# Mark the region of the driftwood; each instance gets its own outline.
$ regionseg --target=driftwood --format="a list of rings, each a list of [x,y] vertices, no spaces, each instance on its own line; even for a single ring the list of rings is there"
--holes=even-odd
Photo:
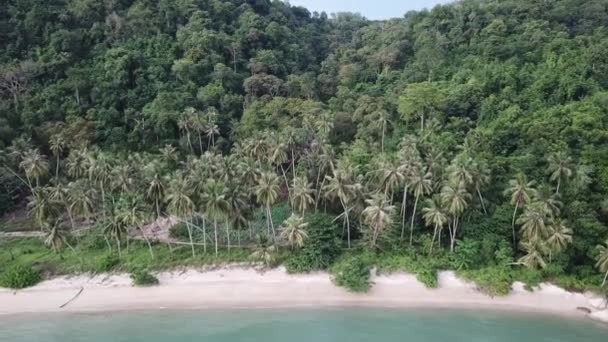
[[[78,293],[65,303],[60,306],[59,308],[63,308],[72,302],[79,297],[79,295],[83,292],[84,288],[85,287],[81,287],[81,288]]]

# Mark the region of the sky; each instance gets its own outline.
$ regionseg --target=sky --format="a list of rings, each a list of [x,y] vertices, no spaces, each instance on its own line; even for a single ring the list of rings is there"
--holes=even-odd
[[[289,4],[307,7],[311,12],[317,11],[319,12],[324,11],[329,14],[337,12],[357,12],[372,20],[385,19],[397,17],[402,17],[407,11],[414,10],[421,10],[425,8],[431,8],[438,4],[445,4],[452,0],[288,0]]]

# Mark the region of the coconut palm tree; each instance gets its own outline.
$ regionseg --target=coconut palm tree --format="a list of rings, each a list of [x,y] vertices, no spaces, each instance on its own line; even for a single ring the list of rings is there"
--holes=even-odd
[[[381,130],[381,152],[384,153],[384,144],[387,127],[388,126],[392,124],[389,112],[383,109],[376,111],[374,117],[375,115],[376,120],[374,123],[376,127],[377,128]]]
[[[277,137],[275,142],[271,145],[270,154],[268,160],[274,165],[279,167],[282,173],[282,174],[288,194],[288,198],[291,198],[291,192],[290,188],[289,183],[286,176],[286,171],[284,168],[283,164],[288,161],[287,149],[287,145],[279,140],[282,137]]]
[[[89,167],[88,173],[90,182],[98,187],[101,195],[102,208],[102,212],[104,219],[106,214],[106,194],[110,181],[110,177],[112,169],[110,158],[107,154],[99,151],[96,155],[89,157],[88,165]]]
[[[343,216],[346,227],[347,233],[348,248],[351,248],[351,238],[349,213],[352,209],[350,205],[356,195],[356,189],[360,188],[361,184],[356,182],[354,174],[354,168],[346,162],[341,161],[334,170],[332,176],[326,176],[326,183],[324,187],[325,196],[330,199],[338,199],[343,209],[343,213],[339,216]]]
[[[63,153],[66,147],[66,141],[63,136],[64,135],[58,134],[54,134],[49,140],[49,146],[53,156],[55,156],[56,160],[55,177],[58,178],[60,159],[61,154]]]
[[[391,201],[395,190],[399,189],[405,180],[405,176],[404,172],[407,171],[399,164],[382,158],[378,164],[377,168],[374,172],[380,188],[384,191],[385,196]]]
[[[384,195],[380,194],[375,194],[369,199],[365,200],[367,207],[363,210],[362,215],[364,223],[370,226],[371,230],[371,236],[370,243],[372,248],[376,248],[378,239],[387,226],[392,225],[392,217],[395,207],[391,205]]]
[[[451,165],[447,168],[448,174],[450,179],[457,181],[464,184],[466,188],[473,183],[472,166],[473,162],[471,158],[464,155],[459,155],[452,161]]]
[[[134,173],[133,169],[129,164],[125,164],[115,166],[112,170],[110,174],[112,187],[115,191],[128,193],[134,187],[135,181],[133,173]]]
[[[413,241],[413,233],[414,221],[417,209],[417,205],[420,197],[425,195],[431,192],[432,188],[432,175],[427,168],[419,165],[413,169],[409,180],[410,188],[413,190],[415,198],[415,202],[410,225],[410,239],[409,244],[412,245]]]
[[[33,192],[28,197],[27,207],[29,212],[29,215],[34,218],[35,221],[42,230],[43,230],[45,222],[56,214],[56,207],[57,203],[50,195],[46,188],[34,188]]]
[[[524,212],[517,220],[517,224],[521,224],[521,231],[527,241],[543,241],[543,239],[547,234],[547,214],[541,204],[536,202],[531,205],[527,206]]]
[[[444,206],[452,217],[450,240],[450,252],[453,252],[459,224],[459,219],[460,217],[467,207],[471,196],[467,191],[465,184],[458,181],[452,180],[443,186],[440,195],[441,200]]]
[[[124,223],[120,220],[118,220],[112,207],[112,209],[103,228],[104,236],[108,236],[116,242],[118,251],[119,259],[122,258],[121,242],[123,237],[127,235],[127,228]]]
[[[205,190],[202,196],[202,200],[204,204],[205,212],[206,216],[213,220],[214,227],[215,249],[215,254],[218,255],[218,222],[226,217],[230,206],[226,200],[226,195],[227,189],[223,182],[217,181],[214,179],[209,179],[204,186]]]
[[[154,260],[154,254],[153,249],[143,227],[146,222],[150,220],[150,216],[151,209],[147,207],[143,199],[138,196],[125,195],[120,198],[117,205],[116,219],[125,227],[136,227],[141,233],[148,246],[150,255]]]
[[[536,196],[536,191],[534,187],[536,183],[533,181],[528,181],[526,176],[522,173],[519,173],[516,178],[509,180],[509,187],[503,192],[511,198],[510,203],[515,206],[513,214],[512,223],[512,233],[513,243],[514,249],[516,246],[516,239],[515,226],[517,211],[520,207],[523,208],[526,204],[530,203],[532,197]]]
[[[146,198],[154,203],[155,213],[157,218],[161,217],[161,204],[165,197],[166,187],[166,179],[159,173],[157,164],[153,162],[149,164],[144,168],[144,172],[147,173],[147,181]]]
[[[305,211],[314,203],[312,185],[305,177],[300,176],[293,179],[292,194],[291,198],[292,208],[295,210],[299,211],[301,216],[304,216]]]
[[[94,205],[96,197],[96,191],[86,183],[88,182],[83,179],[72,182],[70,182],[67,187],[67,201],[69,205],[69,209],[72,214],[85,220],[90,220],[94,212]]]
[[[431,255],[433,248],[434,242],[438,233],[441,235],[441,231],[443,227],[448,221],[448,216],[435,199],[427,199],[425,202],[426,205],[423,209],[423,217],[427,226],[434,226],[434,231],[429,252]]]
[[[191,187],[189,183],[182,173],[176,173],[171,179],[169,185],[167,194],[165,199],[169,213],[178,217],[182,218],[185,222],[189,237],[193,258],[195,255],[194,244],[192,234],[192,228],[189,221],[194,211],[194,203],[191,197]]]
[[[549,252],[549,261],[552,262],[552,253],[558,253],[565,249],[568,244],[572,242],[572,235],[573,231],[568,227],[567,221],[556,218],[550,222],[547,228],[549,233],[546,242]]]
[[[36,186],[39,186],[39,179],[47,175],[48,173],[48,162],[45,156],[41,155],[38,149],[31,149],[24,152],[22,161],[20,162],[19,167],[24,171],[27,180],[29,184],[30,190],[33,190],[32,180],[34,180]]]
[[[481,189],[489,184],[490,180],[490,171],[487,166],[483,163],[473,162],[470,171],[472,180],[472,184],[477,194],[481,204],[483,212],[487,215],[487,212],[484,199],[482,195]]]
[[[52,249],[54,253],[59,253],[61,249],[66,244],[66,240],[64,235],[62,231],[58,229],[57,225],[51,226],[47,225],[46,233],[46,237],[44,241],[44,244]]]
[[[545,186],[540,186],[534,197],[534,201],[540,203],[547,214],[551,217],[556,217],[560,215],[563,204],[558,198],[559,194],[554,193],[549,187]]]
[[[270,239],[265,235],[258,235],[256,247],[252,253],[251,256],[252,259],[261,261],[267,266],[273,263],[274,259],[274,254],[276,251],[276,247],[272,243]]]
[[[68,175],[74,179],[82,178],[86,175],[90,168],[88,163],[89,163],[88,151],[86,147],[75,150],[71,150],[67,158],[67,163],[66,163]]]
[[[543,254],[545,253],[546,247],[543,242],[538,240],[532,241],[526,241],[522,243],[522,247],[526,254],[517,261],[529,268],[535,269],[539,268],[545,268],[546,264],[543,258]]]
[[[606,283],[608,279],[608,240],[604,241],[604,245],[600,245],[596,246],[596,248],[598,252],[598,254],[596,258],[596,265],[595,265],[600,271],[601,272],[605,273],[605,275],[602,284],[602,288]]]
[[[304,223],[304,218],[293,213],[282,225],[280,237],[288,242],[288,243],[292,248],[296,247],[299,248],[303,247],[305,241],[308,237],[306,230],[308,223]]]
[[[258,202],[264,206],[266,210],[266,214],[268,233],[272,232],[273,239],[276,244],[276,235],[273,220],[272,222],[271,206],[275,203],[278,198],[279,194],[279,177],[275,173],[269,172],[264,172],[258,180],[258,184],[255,189],[255,192]]]
[[[556,194],[559,194],[560,186],[562,182],[572,177],[573,173],[574,174],[572,162],[572,158],[562,151],[549,155],[548,162],[548,166],[547,171],[550,175],[550,181],[557,182],[556,189]]]

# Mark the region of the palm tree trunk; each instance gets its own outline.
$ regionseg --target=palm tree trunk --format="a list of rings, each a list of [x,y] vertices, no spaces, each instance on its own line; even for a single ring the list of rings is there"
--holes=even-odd
[[[419,198],[420,193],[418,192],[416,193],[415,204],[412,215],[410,227],[410,238],[409,245],[411,246],[413,242],[413,229],[415,216],[417,208],[417,205]]]
[[[292,175],[294,179],[296,178],[295,161],[294,150],[292,146],[291,151],[291,156],[292,166],[291,164],[292,170]]]
[[[384,121],[382,125],[382,129],[381,146],[381,152],[384,153],[384,144],[385,134],[386,124]]]
[[[217,221],[218,220],[214,219],[214,231],[215,249],[215,254],[217,257],[218,253],[218,236]]]
[[[104,239],[109,249],[109,253],[112,253],[112,249],[110,241],[107,237],[106,234],[103,234]]]
[[[204,216],[202,216],[203,224],[203,243],[204,253],[208,252],[207,251],[207,245],[206,228],[206,221]]]
[[[488,215],[487,214],[487,212],[483,198],[480,191],[478,187],[477,186],[476,190],[480,200],[484,214]]]
[[[55,174],[57,180],[58,179],[59,165],[59,154],[57,154],[56,159],[56,170]]]
[[[450,252],[452,253],[454,252],[454,248],[457,231],[458,225],[458,217],[456,216],[454,216],[454,222],[452,230],[451,240],[450,243]]]
[[[192,234],[192,228],[191,228],[188,220],[186,220],[186,227],[188,232],[191,248],[193,258],[194,256],[195,258],[195,252],[193,239]]]
[[[347,237],[348,248],[350,249],[351,247],[351,243],[350,224],[348,212],[348,209],[345,203],[341,197],[340,200],[344,210],[344,219],[346,223]]]
[[[198,140],[200,152],[201,156],[203,154],[202,141],[201,135],[200,132],[196,132],[198,133]]]
[[[608,279],[608,271],[607,271],[603,280],[602,286],[600,287],[604,287]]]
[[[560,194],[559,193],[561,182],[561,177],[558,177],[558,181],[556,190],[556,194]]]
[[[227,219],[225,219],[226,232],[227,236],[227,243],[228,253],[230,253],[231,246],[230,235],[230,228]]]
[[[432,254],[433,247],[434,243],[437,233],[438,228],[438,224],[436,222],[434,229],[434,233],[432,239],[430,248],[429,253],[429,255]]]
[[[248,226],[249,234],[250,239],[253,239],[253,230],[251,226],[251,222],[249,221],[247,221]]]
[[[513,216],[512,221],[512,235],[513,249],[515,252],[517,244],[516,240],[515,223],[516,215],[518,208],[519,202],[516,202]]]
[[[142,227],[138,227],[142,234],[142,235],[148,246],[150,254],[152,258],[153,259],[154,259],[154,255],[152,247],[150,242]]]
[[[117,236],[115,236],[116,242],[117,242],[117,246],[119,257],[119,259],[122,259],[121,245],[120,238]]]
[[[288,194],[288,198],[290,202],[291,200],[291,194],[289,185],[288,181],[286,177],[286,173],[285,170],[281,164],[280,168],[281,168],[283,178],[287,189]]]
[[[272,231],[273,239],[276,246],[277,241],[276,236],[274,225],[272,219],[271,210],[269,206],[268,205],[267,212],[268,210],[268,215]]]
[[[406,213],[406,208],[408,187],[406,185],[404,188],[404,192],[402,204],[401,209],[402,221],[401,240],[403,241],[405,229]]]

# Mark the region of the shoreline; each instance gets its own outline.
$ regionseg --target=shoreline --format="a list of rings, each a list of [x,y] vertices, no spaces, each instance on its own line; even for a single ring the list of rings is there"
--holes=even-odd
[[[438,288],[428,289],[411,274],[399,273],[384,275],[372,275],[373,286],[367,294],[357,294],[335,286],[326,272],[291,275],[281,268],[260,272],[252,268],[230,267],[220,269],[204,270],[187,269],[156,274],[161,284],[151,287],[133,287],[128,274],[112,274],[65,276],[44,281],[34,287],[22,290],[0,289],[0,315],[52,313],[99,313],[132,311],[230,309],[264,309],[362,307],[401,309],[473,309],[555,315],[572,318],[583,318],[587,316],[599,321],[608,322],[608,310],[599,308],[603,300],[590,294],[572,293],[545,282],[532,292],[525,290],[522,283],[514,283],[511,295],[499,297],[491,297],[479,291],[474,284],[457,278],[453,272],[445,271],[438,274]],[[588,314],[579,308],[586,308],[593,313]]]

